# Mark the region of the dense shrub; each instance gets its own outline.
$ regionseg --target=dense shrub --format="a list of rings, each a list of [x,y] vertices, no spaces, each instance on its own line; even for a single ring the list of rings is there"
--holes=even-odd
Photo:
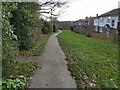
[[[3,24],[2,29],[2,51],[3,49],[2,56],[2,63],[3,69],[2,67],[3,71],[2,69],[3,73],[2,71],[3,78],[5,77],[9,77],[10,73],[12,73],[12,69],[15,67],[13,66],[15,62],[16,64],[17,49],[17,41],[13,40],[14,38],[15,40],[15,35],[11,32],[13,32],[13,28],[11,24],[10,26],[9,20],[12,16],[11,11],[17,9],[17,3],[2,3],[2,26]]]
[[[10,22],[12,22],[10,23],[14,26],[15,30],[14,28],[14,33],[18,36],[19,44],[20,51],[21,50],[27,50],[31,48],[33,44],[32,41],[31,37],[32,31],[36,25],[37,19],[38,19],[36,15],[37,9],[37,4],[35,3],[29,3],[25,2],[27,3],[23,2],[25,3],[18,3],[18,9],[17,9],[13,11],[12,12],[14,18],[11,18]]]
[[[39,40],[39,33],[41,33],[41,28],[45,28],[43,29],[46,30],[47,33],[51,32],[51,30],[50,23],[46,21],[43,22],[39,21],[37,11],[38,7],[37,3],[18,3],[20,2],[15,3],[11,2],[8,3],[4,2],[6,3],[2,3],[2,72],[3,80],[5,80],[4,85],[5,85],[5,89],[10,86],[11,87],[19,87],[19,83],[22,83],[24,87],[25,84],[20,81],[20,82],[16,84],[16,80],[11,79],[11,75],[17,79],[20,75],[27,77],[25,78],[30,77],[30,76],[33,72],[35,68],[32,66],[36,66],[34,64],[30,63],[24,63],[24,62],[20,64],[21,63],[17,61],[18,57],[19,48],[21,50],[30,50],[34,44],[32,43],[36,43],[37,39]],[[42,40],[40,41],[43,43],[44,43]],[[1,42],[0,44],[1,46]],[[28,74],[30,75],[27,75]]]
[[[33,72],[35,69],[35,64],[27,62],[28,63],[22,62],[24,63],[21,63],[17,61],[18,57],[18,48],[19,46],[21,50],[22,49],[28,49],[31,45],[32,47],[31,40],[32,36],[31,35],[32,32],[31,32],[37,24],[36,25],[37,21],[36,10],[37,4],[33,3],[8,3],[4,2],[6,3],[2,3],[2,75],[3,79],[2,85],[4,88],[4,90],[9,90],[11,87],[12,89],[19,88],[24,88],[26,84],[26,80],[21,79],[20,75],[24,75],[23,77],[24,79],[30,77]],[[21,45],[23,45],[23,47],[21,48]],[[13,76],[13,78],[10,77]],[[28,44],[28,48],[27,46]]]
[[[51,32],[52,32],[51,27],[51,23],[47,21],[41,21],[43,22],[42,27],[42,32],[43,34],[47,34]]]

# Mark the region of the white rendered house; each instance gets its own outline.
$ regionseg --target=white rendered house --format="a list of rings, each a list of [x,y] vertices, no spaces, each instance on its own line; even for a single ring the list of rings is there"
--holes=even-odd
[[[96,17],[94,20],[95,31],[98,32],[103,32],[103,28],[111,28],[116,30],[117,28],[118,23],[118,19],[119,15],[118,14],[118,10],[120,10],[120,8],[116,8],[118,9],[115,9],[111,11],[108,12]]]

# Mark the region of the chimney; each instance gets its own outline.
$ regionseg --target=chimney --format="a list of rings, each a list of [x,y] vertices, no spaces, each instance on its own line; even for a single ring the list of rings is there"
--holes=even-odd
[[[96,17],[98,17],[98,14],[96,14]]]

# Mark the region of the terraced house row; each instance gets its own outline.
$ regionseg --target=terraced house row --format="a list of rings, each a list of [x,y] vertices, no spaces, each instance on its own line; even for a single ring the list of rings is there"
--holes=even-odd
[[[118,13],[120,10],[120,8],[116,8],[118,9],[114,9],[101,15],[98,15],[97,13],[96,17],[86,17],[85,19],[81,19],[77,21],[73,24],[75,24],[75,29],[73,29],[77,32],[84,33],[85,34],[87,32],[103,32],[107,34],[116,33],[117,34],[118,33],[117,29],[118,21],[119,14]]]
[[[85,19],[81,19],[75,22],[74,23],[74,27],[73,31],[75,31],[75,32],[83,34],[88,36],[92,35],[90,36],[95,36],[95,33],[99,33],[99,37],[101,33],[103,35],[100,37],[106,37],[106,38],[110,37],[111,40],[111,36],[113,40],[117,38],[116,36],[118,35],[118,28],[117,30],[118,26],[119,16],[120,8],[115,8],[117,9],[114,9],[105,13],[101,15],[98,15],[97,13],[96,17],[86,17]],[[96,36],[98,36],[97,34]]]

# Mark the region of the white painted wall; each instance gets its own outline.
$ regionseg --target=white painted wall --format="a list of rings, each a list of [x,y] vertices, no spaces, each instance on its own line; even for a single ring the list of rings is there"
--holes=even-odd
[[[99,20],[99,26],[104,27],[107,23],[110,27],[114,28],[117,28],[118,16],[108,16],[104,17],[100,17]],[[94,19],[94,26],[98,26],[98,19]],[[116,21],[114,22],[114,26],[112,26],[112,20]],[[108,22],[108,19],[110,19],[110,22]]]

